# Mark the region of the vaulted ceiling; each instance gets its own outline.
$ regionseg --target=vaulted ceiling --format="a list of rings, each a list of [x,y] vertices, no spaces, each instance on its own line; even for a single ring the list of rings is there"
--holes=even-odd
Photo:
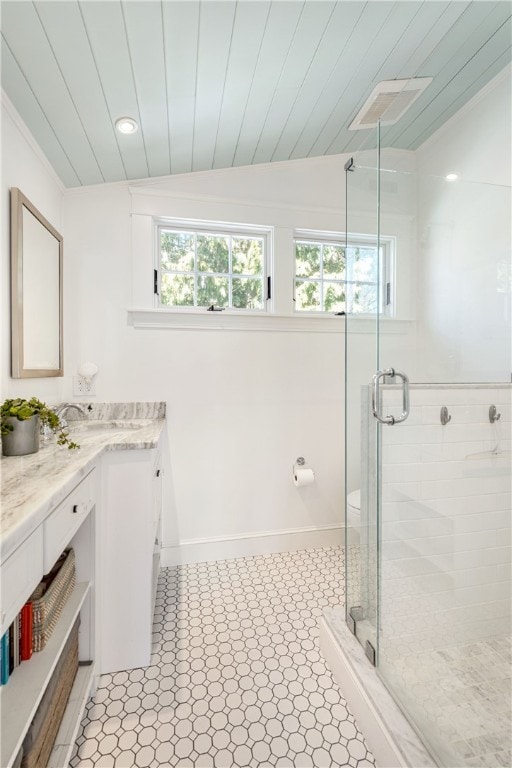
[[[382,145],[414,150],[511,60],[511,2],[372,1],[286,0],[203,0],[56,0],[1,2],[2,60],[2,86],[66,187],[356,151],[370,142],[370,131],[349,131],[347,127],[378,81],[415,77],[434,77],[433,82],[396,125],[382,129]],[[131,116],[139,125],[139,131],[129,136],[119,134],[113,125],[120,116]]]

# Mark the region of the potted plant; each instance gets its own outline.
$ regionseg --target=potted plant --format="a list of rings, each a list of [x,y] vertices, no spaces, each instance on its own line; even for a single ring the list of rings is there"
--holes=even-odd
[[[0,407],[2,447],[4,456],[10,456],[25,455],[37,452],[39,448],[39,440],[40,426],[45,425],[57,435],[57,443],[62,446],[67,445],[69,449],[79,448],[78,444],[70,440],[67,432],[65,432],[58,415],[47,405],[34,397],[29,400],[18,398],[5,400]]]

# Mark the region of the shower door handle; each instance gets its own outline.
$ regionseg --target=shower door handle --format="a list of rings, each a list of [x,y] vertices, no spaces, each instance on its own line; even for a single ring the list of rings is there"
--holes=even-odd
[[[392,425],[403,422],[408,418],[410,410],[409,389],[409,379],[407,375],[392,368],[379,371],[373,376],[372,397],[372,412],[374,417],[382,424]],[[392,378],[399,378],[402,382],[402,413],[398,416],[389,415],[384,416],[379,412],[380,388],[380,383],[386,376]]]

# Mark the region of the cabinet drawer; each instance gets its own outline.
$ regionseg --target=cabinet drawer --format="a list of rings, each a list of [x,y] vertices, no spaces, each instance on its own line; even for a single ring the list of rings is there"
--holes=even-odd
[[[41,526],[2,564],[0,571],[1,597],[1,622],[0,635],[3,635],[42,578],[43,574],[43,538]]]
[[[68,544],[91,510],[95,503],[94,494],[94,470],[78,484],[75,488],[44,522],[43,527],[43,566],[45,574],[49,571]]]

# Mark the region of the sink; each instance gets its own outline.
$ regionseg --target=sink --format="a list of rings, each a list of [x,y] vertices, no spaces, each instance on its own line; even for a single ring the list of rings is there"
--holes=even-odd
[[[144,428],[149,426],[154,422],[150,419],[120,419],[116,420],[75,420],[68,423],[67,429],[71,432],[105,431],[126,430],[135,430]]]

